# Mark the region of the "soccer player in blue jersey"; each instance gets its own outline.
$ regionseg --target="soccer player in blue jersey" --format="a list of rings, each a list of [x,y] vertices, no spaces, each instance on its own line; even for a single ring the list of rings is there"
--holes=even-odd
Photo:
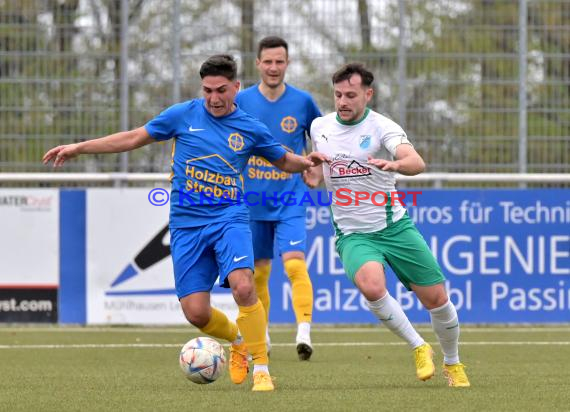
[[[254,261],[247,206],[239,201],[244,192],[242,173],[251,154],[263,156],[282,170],[291,173],[299,172],[322,161],[323,157],[316,153],[303,157],[287,152],[273,139],[266,126],[238,108],[233,102],[241,84],[236,80],[237,68],[234,59],[228,55],[215,55],[206,60],[200,68],[203,98],[196,99],[173,105],[142,127],[79,143],[59,146],[48,151],[43,158],[44,164],[53,160],[56,167],[63,165],[65,161],[80,154],[125,152],[156,142],[173,138],[171,211],[170,215],[171,249],[173,260],[176,291],[186,318],[203,332],[232,343],[230,353],[230,377],[234,383],[241,383],[246,379],[248,371],[247,352],[251,353],[254,365],[253,391],[272,391],[274,387],[268,368],[268,358],[265,340],[266,318],[264,309],[256,294],[253,278]],[[221,287],[231,288],[233,296],[239,308],[239,315],[235,324],[223,313],[210,306],[210,292],[219,275]]]
[[[261,156],[254,156],[249,159],[245,175],[245,190],[266,194],[264,201],[249,205],[250,209],[250,223],[252,232],[255,261],[254,279],[258,296],[263,304],[269,322],[270,297],[269,290],[269,279],[275,237],[277,240],[278,250],[282,258],[284,267],[292,286],[292,303],[297,323],[296,348],[300,360],[307,360],[311,357],[313,350],[310,337],[313,303],[313,291],[305,260],[306,235],[305,226],[306,209],[304,205],[287,205],[295,202],[275,201],[271,198],[280,198],[285,194],[293,195],[297,200],[302,198],[303,192],[307,189],[299,174],[291,174],[277,170],[274,165]],[[305,148],[307,135],[313,120],[322,115],[312,97],[306,92],[283,82],[288,64],[288,44],[284,39],[271,35],[261,40],[258,46],[256,63],[261,79],[259,83],[239,93],[236,100],[240,108],[263,122],[277,141],[290,152],[301,154]],[[267,333],[267,343],[270,348],[269,332]]]

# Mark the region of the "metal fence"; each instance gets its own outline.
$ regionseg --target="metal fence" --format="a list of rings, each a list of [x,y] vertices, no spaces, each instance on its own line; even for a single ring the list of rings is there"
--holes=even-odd
[[[0,172],[51,172],[39,162],[44,151],[55,145],[88,139],[141,125],[172,103],[200,96],[198,67],[209,54],[228,51],[239,59],[242,82],[248,86],[257,80],[254,64],[257,40],[269,34],[281,35],[289,41],[291,62],[286,81],[312,92],[324,113],[333,110],[330,76],[345,61],[363,61],[376,75],[374,108],[402,124],[427,163],[430,172],[493,172],[570,173],[570,0],[169,0],[0,0]],[[65,166],[66,172],[167,172],[171,150],[168,143],[151,145],[125,155],[84,156]]]

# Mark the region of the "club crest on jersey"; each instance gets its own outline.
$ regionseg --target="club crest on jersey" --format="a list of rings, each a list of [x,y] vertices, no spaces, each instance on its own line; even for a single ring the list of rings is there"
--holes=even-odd
[[[371,135],[361,135],[359,139],[359,144],[360,148],[365,149],[369,148],[371,140]]]
[[[282,120],[280,124],[283,131],[287,133],[293,133],[296,129],[298,125],[298,124],[297,120],[293,117],[291,116],[287,116],[282,119]]]
[[[236,152],[242,150],[244,146],[244,138],[238,133],[233,133],[229,135],[228,142],[229,146],[232,150]]]
[[[346,160],[336,160],[331,163],[329,169],[330,178],[332,179],[360,177],[367,176],[371,175],[371,169],[355,160],[350,161]]]

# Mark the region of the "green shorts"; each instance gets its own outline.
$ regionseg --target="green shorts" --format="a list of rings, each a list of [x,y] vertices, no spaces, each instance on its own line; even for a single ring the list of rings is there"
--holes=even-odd
[[[406,212],[400,220],[380,231],[369,233],[355,233],[339,236],[336,242],[336,248],[345,269],[347,277],[354,283],[355,274],[364,264],[371,261],[378,262],[383,265],[387,264],[392,268],[403,285],[410,291],[410,284],[421,286],[429,286],[444,282],[445,278],[440,267],[424,239]]]

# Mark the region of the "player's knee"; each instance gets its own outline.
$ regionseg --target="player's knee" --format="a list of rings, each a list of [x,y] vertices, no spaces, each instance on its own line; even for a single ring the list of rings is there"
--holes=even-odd
[[[369,261],[362,265],[355,274],[354,281],[357,287],[367,300],[371,301],[375,301],[385,296],[387,292],[385,278],[383,268],[381,262]]]
[[[255,303],[257,296],[255,292],[255,288],[251,280],[243,279],[232,284],[232,293],[237,304],[241,306],[247,306],[251,304]]]
[[[360,291],[368,301],[375,301],[385,296],[387,292],[386,288],[385,283],[371,277],[361,277],[357,279],[357,285]]]
[[[438,294],[437,295],[425,296],[421,301],[425,308],[429,310],[433,309],[438,308],[446,304],[449,300],[446,294]]]
[[[437,308],[442,306],[446,304],[449,300],[447,293],[443,284],[439,284],[431,286],[420,287],[413,285],[412,288],[416,294],[418,298],[424,307],[429,310]]]
[[[386,295],[387,291],[385,287],[379,285],[369,284],[360,287],[361,292],[368,301],[376,301],[380,299]]]
[[[209,321],[210,316],[208,310],[202,310],[195,308],[194,309],[188,308],[184,308],[183,312],[187,320],[194,326],[201,329],[207,325]]]
[[[235,300],[238,305],[243,306],[248,306],[251,304],[255,303],[256,297],[257,296],[253,287],[239,286],[233,289],[233,295]]]

